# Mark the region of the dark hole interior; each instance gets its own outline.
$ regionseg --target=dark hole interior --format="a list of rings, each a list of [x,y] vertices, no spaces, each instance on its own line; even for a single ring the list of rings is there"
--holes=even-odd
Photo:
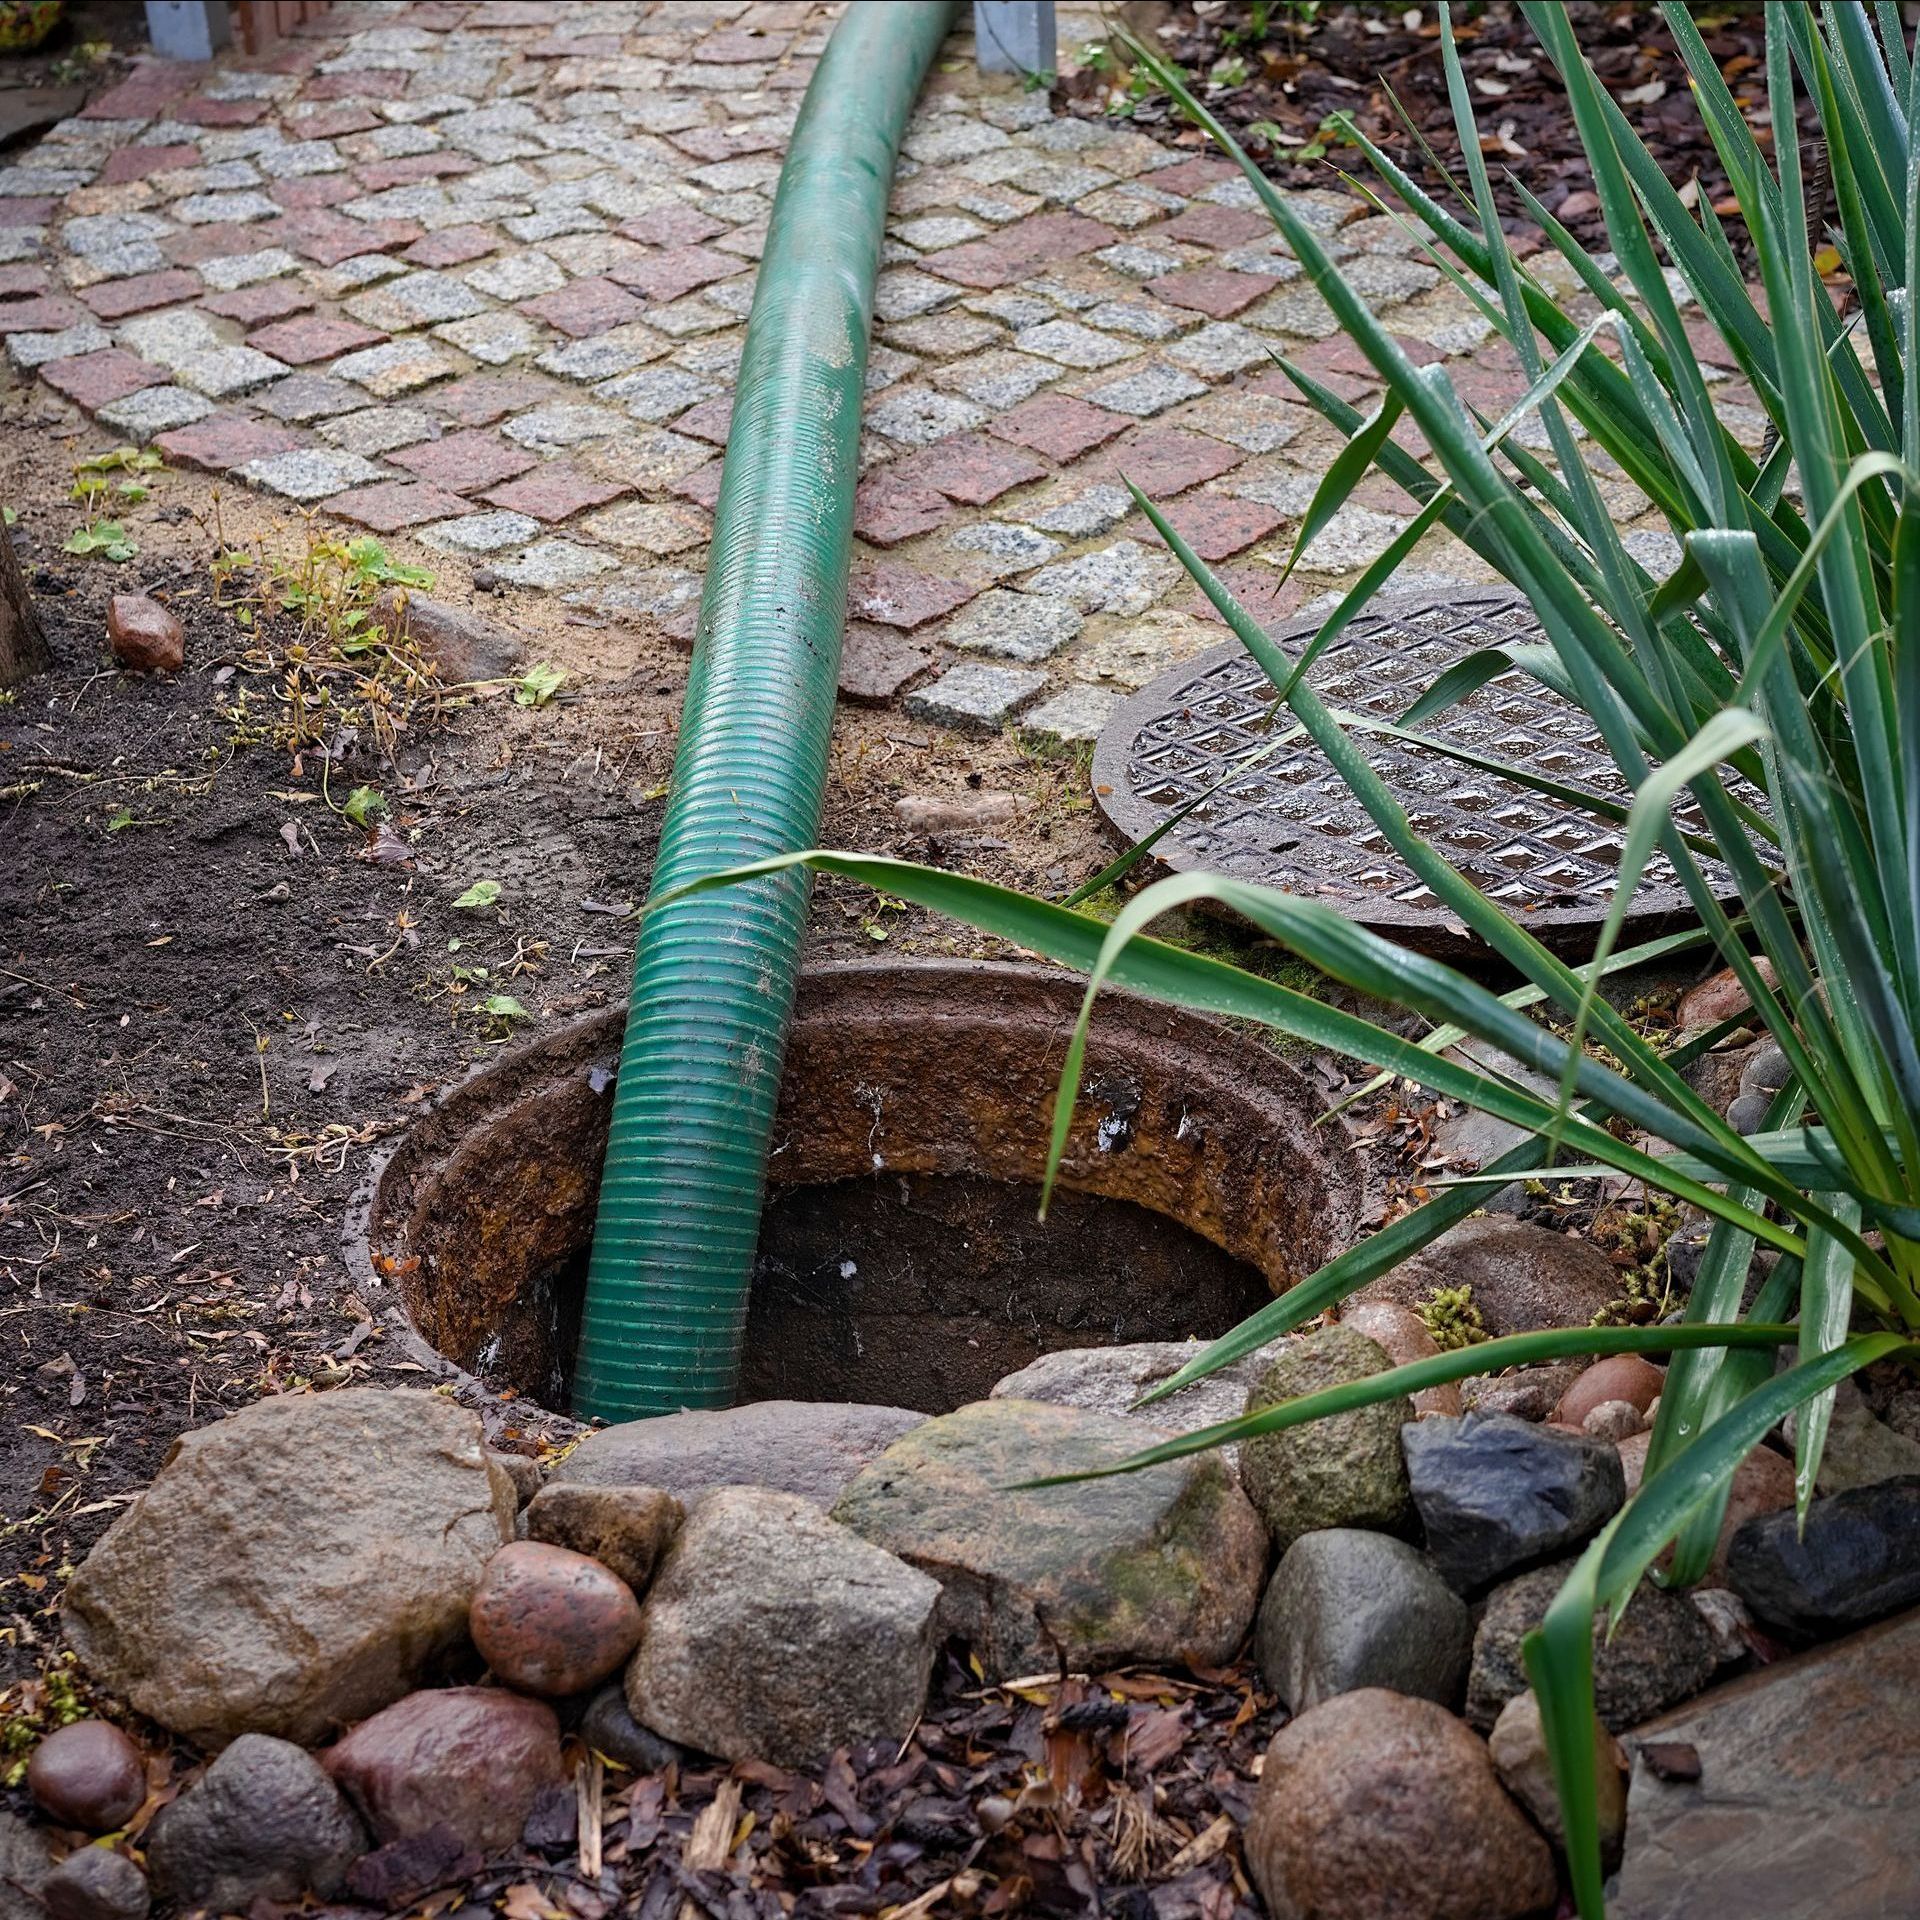
[[[1174,1220],[1130,1201],[1062,1190],[1040,1224],[1037,1186],[977,1176],[883,1173],[774,1192],[763,1214],[744,1348],[740,1397],[872,1402],[941,1413],[985,1396],[997,1381],[1047,1352],[1068,1347],[1216,1336],[1273,1298],[1263,1274]],[[523,1290],[478,1358],[479,1371],[551,1406],[567,1409],[585,1284],[584,1247]]]

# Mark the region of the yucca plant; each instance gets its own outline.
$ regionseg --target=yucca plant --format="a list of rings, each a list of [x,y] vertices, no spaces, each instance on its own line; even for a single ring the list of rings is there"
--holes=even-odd
[[[1703,1576],[1739,1461],[1792,1411],[1800,1513],[1811,1499],[1838,1382],[1874,1360],[1920,1355],[1920,519],[1920,384],[1915,384],[1920,76],[1896,6],[1770,7],[1766,73],[1775,151],[1759,146],[1683,5],[1662,7],[1738,206],[1738,227],[1672,185],[1579,53],[1568,9],[1523,7],[1565,83],[1615,259],[1594,258],[1517,182],[1526,208],[1595,311],[1578,321],[1503,236],[1445,9],[1441,43],[1467,174],[1444,205],[1355,130],[1389,207],[1518,357],[1529,391],[1501,421],[1475,416],[1439,367],[1416,368],[1296,215],[1163,61],[1139,45],[1133,55],[1237,161],[1295,256],[1385,382],[1384,402],[1367,417],[1290,365],[1301,395],[1348,438],[1299,530],[1303,547],[1373,467],[1406,489],[1419,513],[1294,659],[1269,638],[1149,501],[1142,508],[1414,873],[1526,983],[1504,997],[1300,898],[1222,877],[1190,873],[1146,887],[1108,925],[1073,909],[902,862],[815,851],[783,860],[862,879],[1088,972],[1088,1006],[1103,983],[1258,1022],[1521,1125],[1533,1136],[1483,1172],[1493,1186],[1552,1164],[1557,1179],[1624,1172],[1701,1209],[1714,1223],[1682,1325],[1547,1332],[1483,1343],[1188,1435],[1116,1464],[1116,1472],[1526,1360],[1627,1351],[1672,1354],[1641,1491],[1584,1554],[1527,1653],[1561,1787],[1574,1892],[1587,1920],[1603,1911],[1593,1788],[1591,1638],[1597,1609],[1619,1610],[1670,1544],[1669,1582]],[[1569,967],[1421,842],[1353,738],[1364,723],[1328,709],[1311,683],[1312,665],[1434,525],[1448,528],[1528,596],[1551,643],[1473,655],[1410,703],[1403,730],[1516,667],[1559,690],[1590,715],[1630,788],[1618,890],[1589,963]],[[1700,924],[1792,1068],[1763,1132],[1743,1137],[1689,1086],[1682,1069],[1734,1023],[1661,1048],[1600,994],[1606,973],[1673,944],[1617,950],[1635,884],[1657,849],[1673,866]],[[1252,1317],[1158,1389],[1159,1398],[1311,1319],[1472,1212],[1490,1185],[1448,1187]],[[1426,1016],[1434,1030],[1418,1044],[1243,969],[1148,938],[1153,920],[1199,899],[1227,907],[1340,982]],[[1657,581],[1624,549],[1593,476],[1603,455],[1657,506],[1685,553],[1672,577]],[[1714,329],[1770,420],[1766,447],[1751,454],[1720,419],[1682,318],[1689,306]],[[1835,222],[1809,217],[1794,130],[1799,93],[1816,106],[1831,167]],[[1084,1055],[1084,1013],[1056,1103],[1053,1169],[1063,1153]],[[1622,809],[1509,767],[1508,776],[1618,822]],[[1851,293],[1842,311],[1815,264],[1834,245]],[[1745,1315],[1742,1290],[1757,1246],[1778,1257]],[[1552,458],[1518,444],[1512,428],[1537,408]],[[1431,470],[1390,438],[1404,417],[1432,450]],[[1465,1035],[1489,1069],[1443,1052]],[[1741,258],[1756,264],[1765,298],[1750,293]]]

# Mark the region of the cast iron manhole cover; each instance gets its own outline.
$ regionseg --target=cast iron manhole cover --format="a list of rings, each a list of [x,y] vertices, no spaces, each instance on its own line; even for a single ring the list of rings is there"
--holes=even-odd
[[[1319,899],[1360,922],[1418,946],[1451,947],[1465,934],[1455,917],[1398,859],[1363,807],[1310,740],[1273,753],[1200,804],[1156,844],[1152,855],[1165,869],[1213,871]],[[1399,740],[1355,733],[1355,740],[1404,806],[1414,827],[1497,904],[1543,937],[1571,940],[1598,932],[1615,890],[1622,835],[1611,825],[1516,784]],[[1160,676],[1120,708],[1099,737],[1092,768],[1096,795],[1108,822],[1134,843],[1293,723],[1286,713],[1267,719],[1275,689],[1240,643],[1230,640]],[[1386,598],[1357,619],[1311,670],[1310,681],[1332,709],[1392,721],[1451,663],[1477,648],[1508,642],[1545,642],[1544,630],[1526,601],[1506,591],[1462,589],[1444,598]],[[1630,793],[1586,715],[1516,670],[1494,680],[1420,730],[1488,757],[1517,763],[1562,782],[1624,803]],[[1637,927],[1692,911],[1670,863],[1656,852],[1639,888],[1631,921]],[[1310,619],[1279,630],[1276,636],[1295,658],[1320,624]],[[1690,799],[1675,814],[1684,829],[1704,830]],[[1724,868],[1707,867],[1715,886],[1733,892]]]

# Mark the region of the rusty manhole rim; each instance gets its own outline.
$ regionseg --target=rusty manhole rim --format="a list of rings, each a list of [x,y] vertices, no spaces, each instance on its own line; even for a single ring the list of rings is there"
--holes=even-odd
[[[588,1424],[526,1393],[502,1389],[441,1351],[421,1328],[382,1251],[391,1244],[407,1257],[404,1225],[396,1226],[387,1183],[398,1178],[408,1195],[486,1122],[510,1114],[514,1101],[566,1086],[570,1075],[605,1073],[609,1090],[628,1010],[618,1004],[573,1017],[471,1070],[426,1098],[402,1132],[370,1160],[345,1210],[341,1243],[344,1265],[415,1368],[481,1411],[490,1430],[535,1411],[556,1430],[586,1431]],[[1219,1019],[1109,988],[1096,1005],[1095,1037],[1124,1031],[1144,1050],[1160,1046],[1245,1070],[1231,1076],[1234,1096],[1273,1115],[1269,1137],[1276,1150],[1293,1144],[1308,1164],[1317,1202],[1312,1218],[1325,1248],[1295,1274],[1293,1284],[1358,1238],[1374,1200],[1367,1162],[1308,1068]],[[934,999],[968,988],[1022,997],[1057,996],[1057,1036],[1063,1048],[1083,989],[1082,977],[1058,966],[1025,962],[903,957],[818,962],[802,969],[795,1023],[831,1016],[833,998],[890,986]],[[1083,1192],[1133,1199],[1262,1271],[1266,1262],[1179,1213],[1077,1176],[1071,1168],[1061,1183]],[[847,1175],[801,1173],[787,1185],[803,1186]],[[987,1168],[988,1177],[1020,1179],[1036,1176]],[[1094,1070],[1082,1090],[1082,1113],[1099,1074]],[[1047,1114],[1036,1110],[1035,1123],[1044,1137]]]
[[[1118,708],[1099,733],[1090,770],[1096,802],[1111,834],[1135,846],[1194,791],[1209,784],[1261,736],[1224,719],[1194,714],[1203,700],[1263,709],[1275,696],[1266,675],[1236,638],[1185,659],[1148,683]],[[1385,844],[1359,852],[1307,823],[1262,810],[1256,816],[1273,836],[1292,836],[1285,849],[1261,848],[1222,832],[1198,846],[1184,835],[1208,836],[1205,801],[1156,843],[1140,864],[1150,873],[1217,872],[1318,900],[1370,929],[1425,951],[1485,955],[1487,949],[1430,893],[1423,902],[1398,896],[1422,887]],[[1524,928],[1552,944],[1570,947],[1597,936],[1612,898],[1593,892],[1605,875],[1590,849],[1620,841],[1625,831],[1493,775],[1394,742],[1356,733],[1353,737],[1374,762],[1442,769],[1459,788],[1489,788],[1487,842],[1506,844],[1548,867],[1556,860],[1586,868],[1589,899],[1570,903],[1551,899],[1516,910],[1487,882],[1500,879],[1429,831],[1437,850]],[[1463,586],[1457,589],[1379,596],[1317,661],[1312,680],[1329,706],[1352,711],[1356,702],[1330,694],[1324,682],[1344,662],[1376,659],[1393,650],[1373,644],[1375,635],[1438,614],[1470,630],[1456,657],[1476,646],[1547,639],[1527,599],[1504,585]],[[1501,731],[1480,704],[1496,697],[1561,734],[1551,746],[1581,755],[1606,777],[1585,782],[1555,767],[1553,776],[1624,802],[1632,798],[1590,720],[1573,704],[1513,669],[1425,726],[1495,758],[1516,759],[1491,741],[1458,738],[1465,724]],[[1312,761],[1316,771],[1310,788],[1293,776],[1287,803],[1301,811],[1340,808],[1366,834],[1378,834],[1361,804],[1308,738],[1236,780],[1218,805],[1229,826],[1251,827],[1257,813],[1245,789],[1282,778],[1289,762]],[[1640,937],[1694,923],[1698,915],[1677,876],[1639,889],[1625,926]],[[1138,751],[1149,729],[1162,729],[1161,750],[1180,744],[1176,717],[1204,744],[1208,732],[1239,735],[1233,750],[1199,745],[1186,751],[1199,764],[1167,775],[1142,771]],[[1443,797],[1407,791],[1388,774],[1393,794],[1419,827],[1423,809],[1468,818]],[[1295,653],[1319,631],[1323,617],[1308,617],[1272,629],[1273,640]],[[1338,872],[1342,858],[1389,873],[1390,883],[1364,886]],[[1727,870],[1704,857],[1701,864],[1723,900],[1738,897]],[[1438,669],[1424,669],[1421,681],[1395,688],[1391,705],[1403,711]],[[1559,848],[1530,845],[1557,822],[1571,823]],[[1150,800],[1143,790],[1157,784],[1185,788],[1179,799]],[[1701,827],[1688,796],[1675,816],[1691,831]],[[1499,819],[1523,809],[1531,819],[1526,827]]]

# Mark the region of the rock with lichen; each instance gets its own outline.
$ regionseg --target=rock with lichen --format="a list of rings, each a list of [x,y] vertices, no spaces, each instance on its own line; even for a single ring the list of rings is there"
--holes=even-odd
[[[1231,1656],[1253,1619],[1269,1554],[1265,1531],[1231,1473],[1214,1453],[1193,1455],[1132,1473],[1052,1485],[1030,1483],[1110,1467],[1166,1435],[1117,1415],[1001,1397],[972,1404],[904,1434],[847,1487],[833,1510],[835,1518],[942,1582],[941,1631],[966,1639],[988,1673],[1001,1676],[1053,1669],[1061,1659],[1091,1670],[1137,1661],[1213,1665]]]

